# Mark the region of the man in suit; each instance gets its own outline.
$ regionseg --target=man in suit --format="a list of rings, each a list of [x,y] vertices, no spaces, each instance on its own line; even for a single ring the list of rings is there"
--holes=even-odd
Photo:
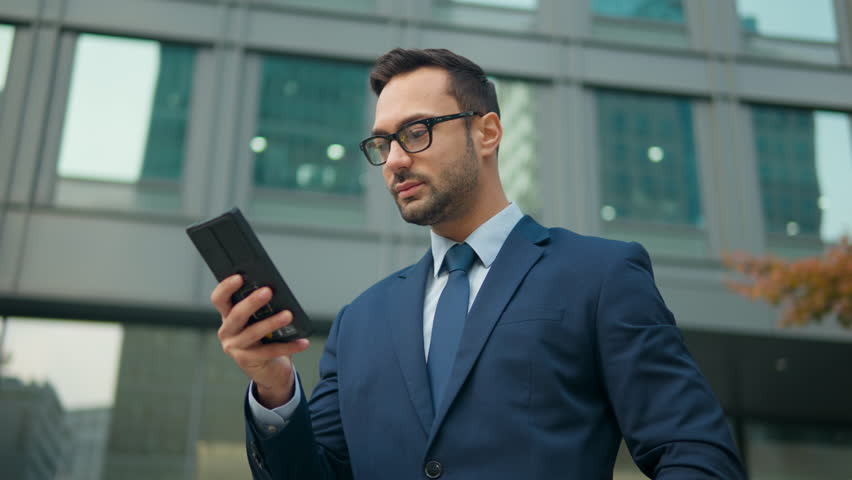
[[[307,347],[307,340],[264,346],[259,339],[293,320],[288,311],[246,327],[247,317],[267,302],[271,292],[262,288],[234,306],[227,299],[242,283],[238,276],[224,280],[210,296],[223,318],[219,335],[223,348],[252,380],[246,400],[247,450],[255,479],[610,479],[620,440],[624,438],[637,465],[649,477],[659,479],[745,479],[722,409],[683,344],[680,333],[655,286],[649,258],[642,246],[579,235],[564,229],[543,227],[508,201],[499,180],[497,161],[502,130],[494,86],[476,64],[447,50],[394,50],[379,58],[369,80],[378,98],[372,136],[361,143],[368,162],[379,167],[404,220],[431,227],[431,248],[417,263],[378,282],[341,310],[330,331],[320,366],[321,380],[307,403],[290,358]]]

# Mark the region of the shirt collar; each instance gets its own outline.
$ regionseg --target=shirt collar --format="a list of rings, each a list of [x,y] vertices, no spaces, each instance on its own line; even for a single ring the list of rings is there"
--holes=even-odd
[[[507,207],[489,219],[468,236],[465,242],[469,244],[477,255],[479,260],[485,268],[489,268],[495,259],[507,237],[518,222],[524,215],[516,204],[510,203]],[[447,252],[456,242],[430,231],[433,260],[433,274],[437,277],[440,272],[440,268]]]

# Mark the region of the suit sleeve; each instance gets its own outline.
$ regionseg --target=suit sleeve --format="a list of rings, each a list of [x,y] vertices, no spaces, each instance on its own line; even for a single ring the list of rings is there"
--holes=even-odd
[[[602,283],[597,307],[596,328],[600,364],[607,393],[628,447],[638,467],[649,477],[659,480],[696,479],[746,479],[745,474],[719,403],[685,346],[673,317],[655,286],[650,260],[646,251],[637,243],[626,245],[627,253],[612,262]]]
[[[337,337],[345,308],[340,313],[332,326],[320,364],[320,382],[314,389],[310,403],[301,401],[286,426],[277,435],[269,436],[259,431],[251,415],[251,410],[246,401],[245,411],[246,419],[246,444],[249,463],[255,480],[295,480],[306,479],[329,480],[352,480],[352,475],[339,411],[337,373]]]

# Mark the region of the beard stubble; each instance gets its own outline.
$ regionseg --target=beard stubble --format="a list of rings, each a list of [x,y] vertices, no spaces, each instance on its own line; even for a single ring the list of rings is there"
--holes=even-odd
[[[426,197],[420,199],[421,205],[406,205],[396,200],[397,207],[402,217],[406,222],[423,226],[431,226],[456,217],[462,213],[470,200],[470,194],[478,187],[479,173],[471,136],[468,136],[465,151],[456,162],[451,162],[451,167],[439,173],[433,181],[421,176],[405,171],[395,174],[395,183],[400,183],[407,180],[421,181],[432,192]]]

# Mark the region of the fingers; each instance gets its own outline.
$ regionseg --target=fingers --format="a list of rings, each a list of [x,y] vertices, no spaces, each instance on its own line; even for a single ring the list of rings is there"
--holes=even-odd
[[[210,297],[211,302],[223,318],[228,315],[232,307],[230,297],[242,286],[243,280],[241,275],[232,275],[221,282],[215,287]]]
[[[224,327],[220,329],[219,335],[223,351],[237,361],[239,365],[269,360],[282,356],[290,356],[305,350],[310,344],[307,339],[298,339],[294,341],[285,343],[275,343],[263,344],[260,340],[273,331],[291,323],[293,319],[292,313],[288,311],[283,311],[262,321],[250,325],[235,335],[229,336],[223,336],[222,331]]]
[[[303,338],[291,342],[283,343],[279,343],[261,344],[250,352],[256,360],[269,360],[283,356],[291,356],[307,349],[310,344],[309,340]]]
[[[272,292],[270,288],[266,287],[261,287],[239,302],[231,308],[227,315],[223,316],[222,321],[223,325],[219,332],[226,337],[234,336],[244,329],[251,316],[270,301],[272,297]]]
[[[227,336],[223,341],[228,341],[232,347],[241,348],[246,348],[258,342],[263,338],[275,330],[290,324],[293,319],[292,312],[285,310],[269,317],[263,320],[249,325]]]

